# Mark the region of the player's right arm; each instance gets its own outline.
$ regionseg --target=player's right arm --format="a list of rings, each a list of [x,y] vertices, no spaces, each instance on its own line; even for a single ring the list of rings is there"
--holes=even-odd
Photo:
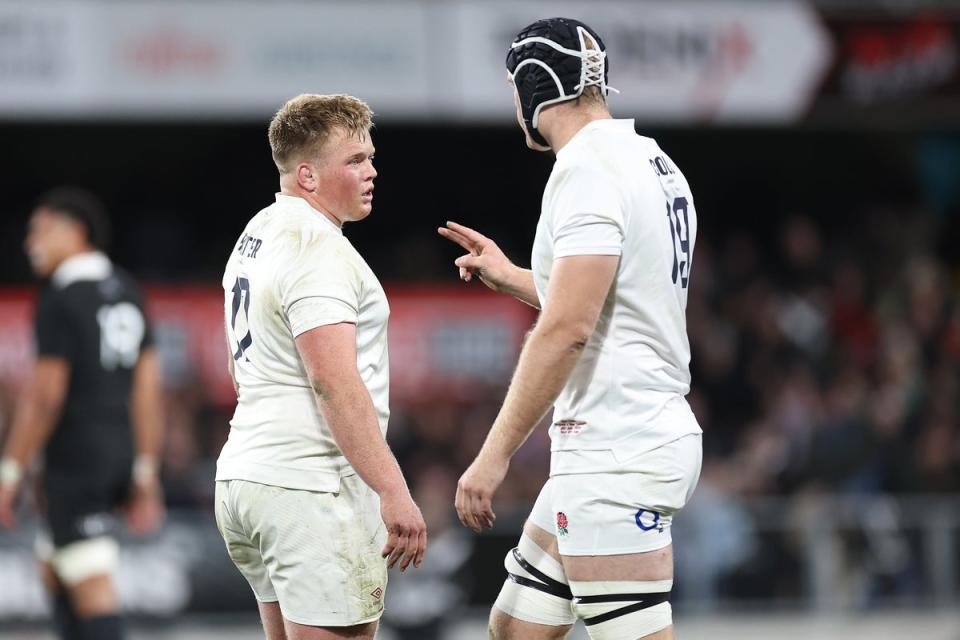
[[[469,252],[455,261],[462,279],[469,283],[474,275],[478,276],[485,285],[497,292],[506,293],[535,308],[540,309],[540,302],[535,287],[531,270],[521,268],[513,264],[492,240],[472,229],[449,220],[444,227],[438,228],[438,233]]]
[[[55,429],[67,397],[71,374],[71,367],[78,339],[76,328],[61,296],[48,289],[38,296],[35,318],[36,359],[34,368],[18,403],[13,423],[0,464],[0,526],[9,527],[15,525],[14,506],[24,470],[28,467],[36,453],[45,445]]]
[[[389,533],[388,541],[382,552],[391,568],[398,562],[402,571],[412,562],[419,568],[426,548],[427,535],[425,522],[409,491],[399,466],[382,435],[373,401],[356,365],[356,325],[342,321],[336,324],[322,325],[299,334],[295,341],[316,398],[317,405],[341,451],[366,484],[380,496],[382,517]]]
[[[15,524],[14,506],[24,469],[29,465],[37,451],[46,443],[54,429],[66,398],[70,375],[70,363],[65,358],[50,356],[40,356],[37,360],[31,377],[18,405],[12,429],[0,465],[0,526],[8,528]]]
[[[142,351],[133,373],[133,385],[131,393],[131,418],[133,425],[135,456],[131,496],[127,508],[127,523],[135,533],[149,533],[161,524],[164,514],[163,498],[159,474],[159,458],[162,445],[164,425],[164,412],[159,357],[155,347],[149,346]]]

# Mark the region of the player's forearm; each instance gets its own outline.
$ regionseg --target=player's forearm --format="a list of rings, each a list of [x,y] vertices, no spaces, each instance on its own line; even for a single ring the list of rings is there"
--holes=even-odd
[[[237,398],[239,398],[239,387],[236,376],[236,371],[231,342],[228,333],[225,334],[227,345],[226,353],[227,357],[227,366],[231,379],[232,384]]]
[[[30,390],[18,406],[12,428],[2,458],[14,461],[23,468],[28,466],[37,452],[48,440],[59,418],[62,406],[44,403],[34,391]]]
[[[137,471],[145,475],[149,472],[156,473],[163,437],[164,413],[163,409],[161,376],[158,359],[155,351],[151,348],[142,354],[135,373],[131,412],[136,458]]]
[[[366,387],[358,375],[338,382],[328,388],[316,389],[317,404],[321,414],[330,428],[335,441],[347,460],[365,483],[380,496],[389,493],[407,492],[407,487],[401,471],[381,432],[373,403]]]
[[[502,457],[511,458],[552,406],[562,390],[581,355],[587,338],[576,328],[564,325],[547,325],[537,324],[524,346],[506,398],[483,447],[483,452]]]
[[[535,308],[540,309],[540,302],[535,288],[532,270],[516,267],[511,273],[510,278],[502,286],[502,291]]]
[[[32,460],[37,451],[45,445],[55,428],[63,409],[70,377],[70,367],[64,360],[54,357],[42,356],[37,359],[32,376],[18,404],[11,432],[7,442],[3,458],[25,468]]]

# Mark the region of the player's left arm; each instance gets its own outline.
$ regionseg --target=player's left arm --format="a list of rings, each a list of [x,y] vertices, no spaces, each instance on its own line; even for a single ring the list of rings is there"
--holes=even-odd
[[[163,519],[162,491],[159,477],[160,459],[164,426],[164,417],[161,372],[158,355],[155,347],[147,346],[141,353],[133,373],[133,386],[131,392],[131,418],[133,425],[135,456],[132,472],[133,478],[131,498],[127,508],[127,523],[135,533],[146,533],[157,527]]]
[[[618,268],[620,255],[572,255],[554,260],[546,298],[547,302],[536,325],[530,334],[522,350],[518,364],[502,407],[477,458],[461,479],[458,488],[456,506],[462,522],[478,532],[482,526],[491,527],[495,517],[491,507],[493,493],[505,476],[511,458],[551,407],[565,385],[593,332]]]
[[[36,361],[32,374],[21,397],[0,465],[0,526],[9,527],[15,525],[14,504],[24,471],[30,464],[37,451],[41,449],[49,439],[61,414],[66,397],[70,378],[70,365],[68,359],[52,356],[39,356]]]
[[[237,380],[234,359],[232,353],[232,346],[230,342],[229,334],[227,334],[227,367],[237,399],[239,399],[240,392]]]

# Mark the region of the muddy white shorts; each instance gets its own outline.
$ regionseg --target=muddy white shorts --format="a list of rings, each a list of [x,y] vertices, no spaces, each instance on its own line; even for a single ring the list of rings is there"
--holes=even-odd
[[[257,599],[262,602],[278,602],[284,618],[300,624],[325,627],[358,625],[376,620],[381,616],[387,580],[386,560],[380,555],[388,536],[381,518],[379,498],[357,475],[342,478],[338,494],[281,488],[239,480],[217,481],[215,497],[216,520],[230,557],[250,584]]]
[[[574,556],[631,554],[653,551],[670,545],[672,516],[687,503],[699,479],[702,459],[702,435],[691,434],[643,454],[630,461],[630,472],[556,475],[549,479],[539,494],[530,517],[533,523],[556,536],[560,554]]]

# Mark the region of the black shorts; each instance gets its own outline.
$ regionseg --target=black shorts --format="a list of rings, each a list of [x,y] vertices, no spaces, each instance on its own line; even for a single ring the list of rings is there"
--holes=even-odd
[[[66,473],[60,472],[48,473],[44,480],[44,497],[46,517],[54,548],[60,548],[75,542],[110,534],[115,528],[114,512],[128,500],[131,488],[131,468],[128,463],[86,472]]]

